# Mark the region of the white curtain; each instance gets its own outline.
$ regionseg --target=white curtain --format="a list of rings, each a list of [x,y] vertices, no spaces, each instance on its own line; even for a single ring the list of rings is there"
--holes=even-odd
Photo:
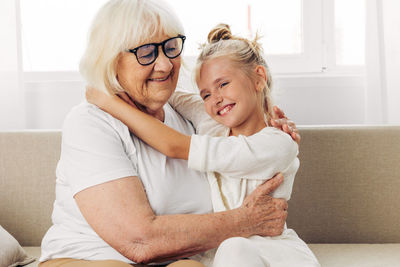
[[[383,123],[396,124],[400,123],[400,40],[400,1],[396,0],[367,0],[366,61],[366,99],[365,122],[373,124],[381,124]]]
[[[0,130],[14,130],[23,129],[25,126],[25,110],[22,77],[22,64],[21,51],[19,13],[19,0],[1,0],[0,3]]]

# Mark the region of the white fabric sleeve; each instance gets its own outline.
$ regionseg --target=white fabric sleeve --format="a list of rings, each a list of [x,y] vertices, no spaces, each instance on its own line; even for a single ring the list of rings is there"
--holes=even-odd
[[[168,102],[176,111],[186,119],[190,121],[197,130],[202,122],[209,117],[205,110],[204,104],[202,99],[199,94],[177,91],[173,93]]]
[[[61,155],[57,171],[60,175],[66,179],[74,195],[78,192],[89,187],[120,178],[138,175],[136,153],[127,154],[120,134],[111,123],[107,120],[110,116],[101,113],[102,111],[89,110],[85,112],[73,112],[67,118],[64,123],[62,137],[62,146]]]
[[[273,176],[277,173],[286,170],[297,156],[298,152],[298,146],[289,135],[272,127],[267,127],[252,136],[245,136],[213,137],[205,135],[192,135],[191,140],[188,163],[189,168],[201,171],[209,171],[218,172],[226,176],[233,178],[239,178],[264,180]]]

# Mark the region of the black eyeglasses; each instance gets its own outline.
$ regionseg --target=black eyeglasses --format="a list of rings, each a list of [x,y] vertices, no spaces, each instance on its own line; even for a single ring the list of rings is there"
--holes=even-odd
[[[161,46],[162,50],[166,57],[172,59],[178,57],[181,53],[183,49],[183,45],[186,37],[182,35],[165,40],[160,43],[151,43],[142,45],[133,49],[126,50],[129,52],[135,54],[137,59],[138,63],[145,66],[153,63],[157,59],[158,55],[158,47]]]

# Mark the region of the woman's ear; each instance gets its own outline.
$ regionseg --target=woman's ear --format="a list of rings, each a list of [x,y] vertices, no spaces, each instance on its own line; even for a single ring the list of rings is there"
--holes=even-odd
[[[256,76],[257,78],[255,85],[256,85],[256,90],[258,91],[262,91],[265,86],[266,86],[268,77],[266,68],[265,67],[261,65],[257,65],[255,69]]]

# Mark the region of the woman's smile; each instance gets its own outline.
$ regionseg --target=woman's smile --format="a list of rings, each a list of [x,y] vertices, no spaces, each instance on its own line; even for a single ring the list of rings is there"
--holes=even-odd
[[[147,79],[149,80],[147,81],[161,83],[166,81],[169,80],[170,76],[171,78],[171,74],[169,74],[165,76],[156,77]]]

